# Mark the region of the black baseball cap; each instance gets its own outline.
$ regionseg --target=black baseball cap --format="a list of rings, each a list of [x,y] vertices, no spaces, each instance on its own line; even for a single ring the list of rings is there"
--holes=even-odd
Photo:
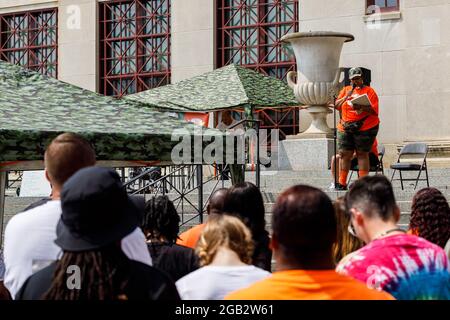
[[[144,210],[145,202],[142,197],[132,197],[128,195],[122,185],[121,180],[117,172],[111,169],[98,167],[87,167],[78,171],[64,183],[61,195],[62,214],[57,226],[57,238],[54,242],[65,251],[88,251],[103,247],[120,240],[132,232],[139,226]]]

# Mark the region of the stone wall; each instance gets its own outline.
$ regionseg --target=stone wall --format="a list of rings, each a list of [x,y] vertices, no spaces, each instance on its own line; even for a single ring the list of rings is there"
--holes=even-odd
[[[207,0],[172,0],[171,3],[171,63],[172,83],[204,73],[213,70],[215,66],[215,1]]]
[[[381,124],[379,136],[380,142],[387,145],[388,159],[392,159],[394,155],[395,145],[412,141],[450,141],[450,80],[450,18],[450,0],[400,0],[400,12],[383,14],[373,17],[365,17],[365,0],[345,0],[339,1],[317,0],[300,0],[300,31],[337,31],[353,33],[355,41],[344,45],[341,63],[343,67],[360,66],[372,69],[372,85],[380,96],[380,112]],[[302,111],[301,118],[301,128],[306,130],[310,120],[306,112]]]
[[[299,0],[300,31],[325,30],[349,32],[355,35],[355,41],[345,45],[341,59],[341,66],[362,66],[372,70],[372,85],[380,95],[380,117],[382,122],[379,137],[380,142],[387,146],[386,160],[394,161],[398,145],[412,141],[450,141],[450,64],[450,0],[400,0],[400,12],[384,14],[375,19],[365,16],[365,0]],[[0,13],[24,11],[58,6],[59,12],[58,52],[59,56],[58,74],[60,79],[91,90],[98,90],[98,39],[97,0],[0,0]],[[215,69],[215,42],[216,14],[215,1],[207,0],[172,0],[172,46],[172,83]],[[309,127],[309,114],[301,111],[301,130]],[[80,22],[73,20],[76,13],[80,13]],[[329,125],[333,124],[330,116]]]
[[[79,86],[92,91],[97,91],[98,87],[98,49],[99,45],[98,30],[98,17],[97,10],[98,6],[96,0],[58,0],[58,17],[59,21],[58,26],[58,78],[63,81]]]

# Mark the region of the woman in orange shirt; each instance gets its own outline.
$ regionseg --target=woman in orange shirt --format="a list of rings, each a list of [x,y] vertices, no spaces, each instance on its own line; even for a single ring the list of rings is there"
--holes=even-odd
[[[338,144],[338,149],[342,159],[339,175],[339,182],[336,186],[336,190],[347,190],[347,178],[353,153],[356,152],[358,161],[359,173],[359,177],[363,177],[367,175],[369,171],[369,152],[377,135],[380,121],[378,115],[378,97],[374,89],[363,84],[362,71],[360,68],[352,68],[349,73],[352,86],[345,87],[340,93],[338,98],[335,103],[335,108],[340,111],[342,118],[337,128]],[[351,100],[366,93],[371,105],[365,106],[351,103]]]

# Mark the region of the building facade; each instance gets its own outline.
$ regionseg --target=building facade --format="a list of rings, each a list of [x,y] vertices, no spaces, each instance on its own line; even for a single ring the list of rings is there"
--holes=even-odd
[[[201,0],[1,0],[0,5],[0,59],[20,64],[70,83],[108,95],[119,96],[182,80],[230,63],[237,63],[283,79],[287,71],[295,69],[295,61],[289,49],[278,41],[284,34],[299,31],[339,31],[353,33],[355,41],[345,44],[341,59],[341,67],[361,66],[372,70],[372,85],[380,95],[380,114],[381,122],[379,141],[387,146],[387,161],[393,161],[399,145],[413,141],[424,141],[441,146],[441,153],[446,157],[446,145],[450,143],[450,84],[450,0]],[[260,116],[268,127],[278,127],[288,134],[294,134],[308,127],[310,119],[307,112],[295,109],[269,110],[261,111]]]
[[[379,141],[387,146],[388,162],[396,161],[395,157],[398,146],[407,142],[426,141],[431,147],[432,165],[449,165],[450,119],[450,36],[450,0],[341,0],[337,1],[319,0],[301,0],[299,8],[300,31],[319,30],[328,30],[352,33],[355,37],[355,41],[345,44],[340,63],[342,67],[361,66],[372,70],[372,85],[380,96],[380,123]],[[308,117],[301,114],[300,118],[305,122]],[[302,122],[302,128],[307,125]],[[372,5],[377,4],[380,8]]]

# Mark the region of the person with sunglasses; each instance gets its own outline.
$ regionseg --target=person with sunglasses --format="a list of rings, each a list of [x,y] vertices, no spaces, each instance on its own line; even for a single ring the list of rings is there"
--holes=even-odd
[[[333,204],[335,211],[337,226],[337,238],[334,244],[333,248],[333,252],[334,260],[336,264],[340,262],[344,257],[353,252],[359,249],[363,246],[363,242],[354,235],[349,216],[345,212],[345,197],[343,196],[336,199]]]
[[[346,196],[346,211],[350,217],[349,232],[355,235],[365,243],[364,247],[343,258],[336,268],[337,272],[354,278],[363,282],[370,288],[386,291],[399,300],[415,300],[450,299],[450,282],[449,263],[445,251],[440,247],[420,237],[408,234],[397,225],[400,217],[400,211],[395,199],[391,183],[384,175],[362,177],[353,184]]]

